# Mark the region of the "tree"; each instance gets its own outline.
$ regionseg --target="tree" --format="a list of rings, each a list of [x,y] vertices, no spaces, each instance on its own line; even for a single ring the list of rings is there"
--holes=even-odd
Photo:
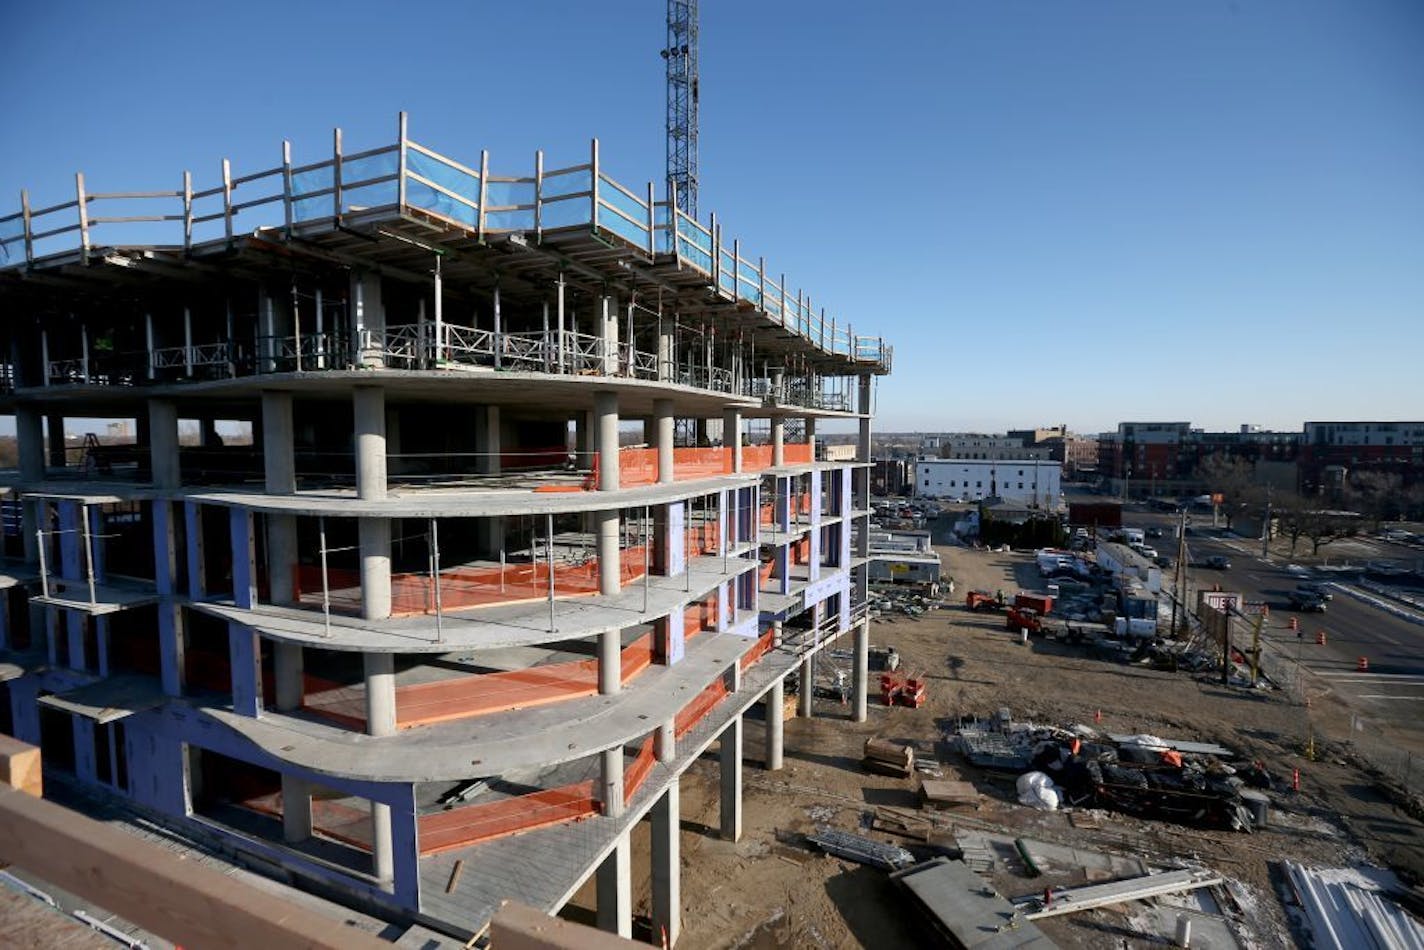
[[[1221,453],[1216,453],[1201,460],[1196,475],[1211,493],[1223,495],[1221,510],[1226,515],[1227,528],[1231,528],[1233,515],[1243,506],[1252,505],[1261,506],[1264,501],[1264,492],[1253,483],[1254,468],[1251,463],[1243,459]]]
[[[1399,473],[1374,470],[1362,470],[1351,473],[1345,485],[1344,500],[1348,505],[1370,521],[1373,527],[1378,528],[1381,522],[1400,519],[1404,508],[1404,499],[1402,490],[1403,480]]]
[[[1352,513],[1324,510],[1302,511],[1300,519],[1302,526],[1301,534],[1312,543],[1312,555],[1318,554],[1320,548],[1342,538],[1353,536],[1358,530],[1358,517]]]
[[[1308,507],[1306,500],[1294,492],[1279,492],[1274,495],[1272,501],[1272,513],[1276,523],[1278,533],[1290,539],[1291,544],[1290,553],[1294,555],[1300,539],[1305,533],[1307,525],[1303,517]]]

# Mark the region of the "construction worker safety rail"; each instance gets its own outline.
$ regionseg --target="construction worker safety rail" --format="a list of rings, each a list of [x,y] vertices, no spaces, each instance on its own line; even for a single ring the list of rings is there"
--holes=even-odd
[[[585,227],[652,260],[664,255],[707,277],[720,298],[752,304],[772,320],[825,353],[888,369],[893,351],[878,337],[856,335],[848,322],[826,314],[802,291],[791,292],[785,276],[768,271],[765,260],[743,252],[739,239],[726,240],[715,213],[704,226],[675,205],[673,194],[658,202],[652,183],[637,191],[619,183],[601,169],[598,140],[592,140],[587,163],[546,170],[542,151],[535,152],[532,174],[500,175],[490,172],[488,151],[481,151],[478,166],[464,165],[408,138],[406,113],[399,113],[397,142],[362,151],[345,152],[340,129],[334,130],[331,155],[304,165],[293,164],[291,144],[283,141],[279,165],[235,177],[230,160],[222,159],[217,184],[195,191],[191,172],[183,171],[179,187],[168,191],[90,192],[83,173],[75,174],[73,199],[42,207],[32,207],[27,189],[20,192],[20,210],[0,218],[0,267],[31,267],[46,256],[77,251],[84,264],[110,246],[147,244],[191,249],[197,244],[274,231],[289,237],[382,218],[417,217],[479,238],[522,232],[542,241],[545,232]]]

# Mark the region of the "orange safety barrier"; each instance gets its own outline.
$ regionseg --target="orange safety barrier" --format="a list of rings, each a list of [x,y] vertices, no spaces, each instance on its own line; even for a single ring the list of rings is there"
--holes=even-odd
[[[760,568],[758,575],[760,584],[764,584],[771,579],[773,573],[775,568],[775,562],[770,560],[763,563]]]
[[[763,525],[771,525],[775,523],[775,513],[773,505],[762,505],[760,509],[759,518],[759,523]]]
[[[769,445],[742,446],[742,467],[744,472],[760,471],[772,467],[773,459],[773,447]]]
[[[724,682],[719,679],[702,691],[681,710],[675,716],[675,737],[679,740],[728,696]]]
[[[744,672],[757,662],[772,648],[774,628],[769,626],[764,633],[758,640],[753,648],[744,655],[740,662],[740,668]]]
[[[717,554],[720,548],[720,531],[717,523],[705,523],[699,526],[686,529],[685,534],[685,548],[687,557]]]
[[[719,476],[730,472],[730,456],[727,448],[674,448],[674,480],[679,481]]]
[[[656,484],[658,480],[658,453],[656,449],[633,448],[622,448],[619,452],[619,488],[628,488]]]
[[[440,598],[442,610],[447,611],[544,599],[549,596],[549,564],[537,561],[488,567],[455,567],[440,571]],[[435,586],[428,574],[407,573],[391,575],[392,617],[435,613]],[[582,564],[554,564],[554,598],[597,594],[599,590],[598,558],[590,558]],[[359,572],[342,569],[327,570],[329,598],[333,611],[343,613],[358,612],[361,605]],[[620,577],[624,585],[642,578],[650,551],[639,545],[620,550]],[[294,598],[300,602],[321,590],[321,572],[319,566],[299,565],[293,570]]]
[[[334,801],[329,801],[313,796],[311,803],[312,830],[323,836],[367,852],[372,851],[371,836],[371,813],[369,808],[358,808]],[[253,811],[281,819],[283,812],[280,793],[276,792],[246,799],[238,804]]]
[[[625,685],[653,664],[654,640],[652,633],[647,633],[640,637],[631,644],[623,649],[620,654],[620,663],[621,671],[620,682]]]
[[[593,798],[594,784],[592,780],[486,803],[472,805],[420,816],[418,823],[421,856],[430,855],[547,826],[585,819],[599,813],[599,803]]]
[[[804,538],[791,546],[792,563],[802,565],[808,563],[810,555],[810,538]]]
[[[698,634],[707,631],[716,629],[718,621],[718,600],[715,593],[687,607],[684,612],[684,639],[689,640]]]
[[[624,794],[625,804],[629,803],[650,774],[656,761],[654,751],[654,738],[650,735],[645,740],[631,765],[626,769],[624,782],[625,786]]]
[[[813,461],[811,443],[786,443],[783,447],[783,457],[786,465],[809,464]]]

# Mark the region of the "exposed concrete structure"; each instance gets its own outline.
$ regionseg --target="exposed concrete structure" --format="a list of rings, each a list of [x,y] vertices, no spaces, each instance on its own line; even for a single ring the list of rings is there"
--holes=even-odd
[[[709,228],[661,202],[639,202],[648,223],[607,199],[616,185],[596,163],[536,175],[535,207],[489,215],[481,207],[484,164],[455,163],[408,140],[403,116],[395,145],[310,168],[331,183],[320,195],[286,165],[223,185],[197,188],[221,213],[182,216],[166,245],[102,244],[103,220],[51,234],[80,204],[0,219],[0,309],[23,317],[0,327],[0,354],[13,354],[0,410],[15,413],[20,469],[7,490],[22,529],[2,540],[21,588],[3,608],[30,616],[30,624],[0,624],[0,650],[20,674],[0,688],[14,732],[91,790],[207,844],[223,840],[272,870],[390,919],[416,922],[463,940],[480,931],[506,898],[555,913],[594,876],[600,926],[628,934],[633,903],[629,830],[645,816],[653,825],[651,917],[671,944],[680,932],[679,776],[716,742],[721,762],[721,835],[742,835],[743,713],[766,702],[766,768],[782,767],[784,677],[800,670],[802,714],[810,715],[816,653],[856,629],[858,715],[863,715],[866,576],[850,540],[867,536],[867,460],[816,462],[816,419],[854,420],[868,441],[872,376],[889,372],[890,348],[825,319]],[[110,418],[134,440],[65,453],[64,419]],[[593,183],[587,198],[570,198],[571,174]],[[656,280],[661,312],[643,303]],[[351,189],[356,167],[376,181]]]

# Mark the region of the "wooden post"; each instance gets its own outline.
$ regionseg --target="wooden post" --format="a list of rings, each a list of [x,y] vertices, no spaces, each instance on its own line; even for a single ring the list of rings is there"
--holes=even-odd
[[[333,212],[336,223],[340,224],[342,213],[342,134],[340,128],[334,128],[333,136]]]
[[[40,749],[0,733],[0,785],[40,799],[43,794],[41,759]]]
[[[408,117],[406,111],[400,111],[398,115],[398,137],[397,150],[398,162],[397,177],[398,205],[397,214],[404,213],[407,202],[407,143]]]
[[[477,216],[477,237],[480,242],[484,242],[486,224],[487,181],[488,177],[488,150],[482,150],[480,168]]]
[[[21,202],[24,240],[25,256],[27,265],[32,264],[33,260],[33,244],[31,214],[27,189],[21,189]]]
[[[283,199],[285,233],[287,237],[291,238],[294,216],[292,201],[293,187],[293,180],[291,158],[291,147],[289,141],[284,140],[282,147]]]
[[[542,196],[544,165],[544,156],[542,150],[536,150],[535,157],[534,204],[534,228],[537,241],[542,241]]]
[[[591,139],[590,161],[590,180],[591,214],[590,223],[592,227],[596,229],[598,225],[600,164],[599,159],[599,144],[598,139]]]
[[[192,244],[193,217],[192,206],[192,190],[191,173],[185,169],[183,176],[183,189],[182,193],[183,205],[183,228],[185,253],[190,252]]]
[[[233,237],[232,210],[232,189],[230,160],[225,158],[222,161],[222,182],[224,209],[225,236],[227,244],[231,246]]]
[[[81,259],[83,263],[88,263],[88,258],[90,241],[89,236],[89,224],[87,210],[87,200],[83,174],[78,172],[75,176],[78,214],[81,237]]]

